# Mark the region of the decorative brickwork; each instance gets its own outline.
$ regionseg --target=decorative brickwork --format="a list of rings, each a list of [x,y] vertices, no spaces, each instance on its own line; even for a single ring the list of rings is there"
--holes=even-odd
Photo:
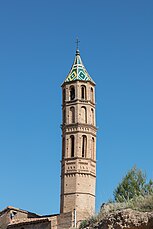
[[[70,72],[68,76],[62,85],[63,97],[62,111],[63,115],[62,132],[62,150],[61,173],[61,199],[60,212],[64,213],[76,210],[77,217],[77,221],[82,219],[88,217],[95,212],[95,194],[96,172],[96,134],[95,105],[95,84],[87,72],[81,61],[80,54],[77,49],[75,60]],[[79,68],[84,70],[86,77],[80,78]],[[72,76],[75,71],[75,77]]]

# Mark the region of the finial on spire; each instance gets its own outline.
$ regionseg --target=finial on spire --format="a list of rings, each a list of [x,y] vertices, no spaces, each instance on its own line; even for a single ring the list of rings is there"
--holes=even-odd
[[[79,44],[80,42],[77,36],[76,43],[76,50],[79,50]]]
[[[80,42],[77,36],[76,43],[76,55],[80,55],[79,50],[79,42]]]

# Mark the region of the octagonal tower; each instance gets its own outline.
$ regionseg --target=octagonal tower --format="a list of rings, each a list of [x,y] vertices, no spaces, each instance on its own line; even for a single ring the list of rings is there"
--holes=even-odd
[[[95,116],[95,84],[85,68],[83,64],[81,59],[79,50],[77,49],[75,57],[74,62],[71,69],[62,86],[62,115],[63,119],[62,124],[62,150],[61,173],[61,189],[60,212],[63,213],[69,212],[75,209],[77,213],[77,220],[82,219],[88,217],[95,212],[95,195],[96,173],[96,132],[97,132]]]

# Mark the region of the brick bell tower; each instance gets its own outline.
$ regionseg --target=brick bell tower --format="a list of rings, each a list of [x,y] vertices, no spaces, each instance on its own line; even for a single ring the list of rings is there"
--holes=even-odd
[[[82,62],[78,48],[77,48],[75,57],[74,62],[71,69],[62,86],[62,93],[63,97],[62,106],[62,114],[63,118],[62,125],[62,150],[61,173],[61,189],[60,212],[64,213],[76,210],[77,217],[77,221],[88,217],[95,212],[95,195],[96,173],[96,130],[97,132],[95,117],[95,84],[89,75]]]

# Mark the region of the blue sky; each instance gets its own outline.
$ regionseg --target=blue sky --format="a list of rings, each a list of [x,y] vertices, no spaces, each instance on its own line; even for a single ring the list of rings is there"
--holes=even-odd
[[[128,170],[135,164],[145,172],[149,178],[153,178],[153,0],[95,0],[74,1],[70,0],[63,1],[41,0],[10,0],[0,2],[0,175],[0,210],[10,205],[42,214],[59,213],[60,181],[61,137],[60,125],[61,121],[61,84],[68,74],[74,58],[76,46],[75,41],[78,35],[80,42],[80,52],[85,66],[96,83],[97,117],[98,134],[97,139],[97,170],[96,209],[98,210],[102,203],[113,197],[113,190]]]

